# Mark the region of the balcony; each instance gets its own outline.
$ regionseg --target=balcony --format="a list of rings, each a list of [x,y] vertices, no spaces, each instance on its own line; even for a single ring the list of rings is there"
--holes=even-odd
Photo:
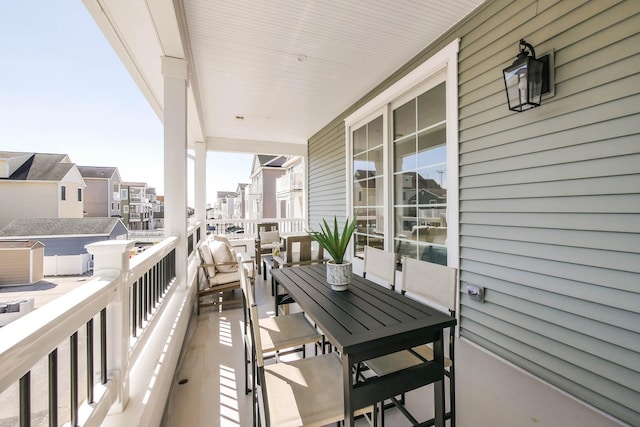
[[[75,425],[136,425],[251,426],[251,398],[244,393],[243,343],[241,329],[242,314],[239,291],[223,294],[223,308],[195,314],[196,266],[195,248],[201,237],[197,228],[189,230],[187,281],[181,284],[176,273],[181,262],[176,256],[177,238],[166,239],[129,261],[126,252],[132,241],[93,245],[88,249],[94,254],[96,273],[92,280],[0,330],[0,394],[3,422],[40,424],[52,418]],[[459,426],[518,425],[529,422],[541,425],[582,426],[613,426],[621,424],[603,414],[589,409],[581,402],[501,360],[463,339],[456,338],[457,413]],[[430,386],[408,393],[408,408],[419,418],[428,418],[432,412]],[[267,316],[272,306],[269,281],[258,277],[256,283],[257,302]],[[396,408],[386,411],[386,425],[408,425]],[[538,410],[531,413],[529,400],[536,398]],[[367,425],[363,419],[357,425]]]
[[[302,191],[304,188],[304,178],[302,173],[294,173],[292,174],[287,174],[283,176],[276,179],[276,193],[281,194],[293,191]]]

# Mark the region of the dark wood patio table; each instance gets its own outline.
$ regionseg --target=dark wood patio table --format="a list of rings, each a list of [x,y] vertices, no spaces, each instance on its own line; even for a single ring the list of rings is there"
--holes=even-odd
[[[443,330],[456,324],[455,318],[356,275],[355,274],[347,291],[334,292],[326,281],[326,266],[321,264],[272,270],[272,276],[276,283],[276,316],[278,312],[278,291],[282,286],[289,295],[318,326],[329,340],[342,354],[344,381],[345,425],[352,427],[354,410],[429,384],[434,383],[435,425],[444,427],[445,423]],[[383,376],[370,378],[363,381],[354,377],[352,368],[355,364],[390,353],[408,349],[425,343],[433,343],[434,360]],[[428,287],[428,277],[424,284]]]

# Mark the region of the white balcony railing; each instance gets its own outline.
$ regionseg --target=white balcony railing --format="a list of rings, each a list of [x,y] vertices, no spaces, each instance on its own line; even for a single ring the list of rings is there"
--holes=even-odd
[[[200,239],[199,228],[192,228],[188,236],[189,270],[186,283],[177,283],[176,268],[177,237],[170,237],[129,261],[128,252],[134,241],[108,241],[88,245],[87,249],[94,255],[95,274],[92,280],[0,329],[0,396],[19,395],[19,404],[9,424],[32,425],[31,396],[48,396],[48,411],[49,425],[67,424],[88,426],[111,425],[158,425],[181,349],[194,299],[195,268],[194,249]],[[47,378],[46,368],[38,368],[42,359],[48,360],[48,392],[46,382],[38,381],[44,390],[34,389],[31,384],[31,376]],[[70,355],[68,364],[58,366],[58,349],[66,350]],[[14,387],[18,393],[4,393]]]
[[[259,223],[275,222],[279,224],[279,229],[281,233],[303,233],[308,229],[306,218],[294,218],[290,219],[280,218],[264,218],[262,219],[229,219],[215,220],[211,219],[207,220],[207,232],[215,234],[236,234],[240,237],[247,237],[252,238],[258,236],[257,228]]]

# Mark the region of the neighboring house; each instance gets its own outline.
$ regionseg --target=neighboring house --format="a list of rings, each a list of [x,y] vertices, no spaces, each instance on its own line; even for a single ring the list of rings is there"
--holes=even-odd
[[[378,211],[383,223],[372,226],[383,234],[363,233],[365,238],[381,240],[388,251],[398,251],[400,246],[413,247],[413,257],[428,256],[429,245],[411,234],[411,224],[402,222],[407,213],[427,208],[432,199],[424,194],[408,196],[402,174],[433,178],[447,191],[446,205],[440,202],[438,216],[446,209],[447,236],[435,235],[448,254],[435,258],[460,269],[459,333],[463,338],[498,356],[506,379],[511,364],[601,410],[632,425],[640,425],[640,291],[639,222],[640,202],[640,52],[637,48],[640,35],[640,7],[637,1],[607,2],[539,2],[491,0],[413,58],[311,137],[309,141],[309,218],[312,225],[337,212],[342,220],[357,208],[353,198],[353,165],[369,156],[376,181],[386,190],[363,207]],[[542,106],[519,114],[508,110],[502,70],[514,61],[521,37],[534,45],[538,56],[555,51],[555,92],[543,97]],[[468,283],[486,288],[485,301],[473,301],[465,291]],[[533,413],[561,408],[541,408],[533,395],[526,410]],[[524,380],[505,393],[519,395],[525,388]],[[589,410],[573,408],[577,419]],[[354,267],[362,261],[354,257]]]
[[[36,240],[44,244],[44,276],[67,275],[77,275],[86,273],[90,268],[90,256],[84,247],[88,244],[104,240],[126,239],[128,235],[128,230],[119,218],[32,218],[28,219],[16,219],[0,230],[0,239],[5,241],[28,240]]]
[[[44,244],[36,240],[19,240],[15,241],[7,240],[2,240],[0,243],[0,286],[25,285],[29,285],[37,282],[43,279],[44,273]]]
[[[120,186],[121,212],[121,217],[125,225],[131,230],[147,230],[151,229],[153,221],[153,207],[147,194],[147,184],[143,182],[122,182]]]
[[[153,214],[153,218],[149,227],[154,230],[164,228],[164,195],[155,195],[155,188],[152,194],[154,194],[150,200],[152,207]]]
[[[234,202],[234,214],[233,218],[240,219],[246,219],[246,194],[249,184],[243,183],[239,183],[235,193],[237,196]]]
[[[287,160],[287,156],[258,155],[254,155],[252,166],[251,183],[249,191],[247,208],[248,212],[247,219],[276,218],[278,213],[276,194],[276,180],[285,174],[286,170],[283,165]]]
[[[86,184],[84,203],[84,209],[85,217],[111,217],[120,216],[120,190],[121,178],[117,167],[77,166]]]
[[[14,152],[0,151],[0,229],[16,218],[82,218],[84,206],[84,190],[86,185],[76,165],[72,163],[67,154],[51,154],[27,152]]]
[[[304,197],[305,170],[302,156],[288,156],[286,162],[281,166],[286,169],[285,175],[281,176],[276,179],[276,196],[277,202],[276,207],[277,209],[276,218],[305,218]]]
[[[222,191],[218,191],[216,200],[215,204],[215,208],[219,217],[218,219],[233,219],[235,211],[235,202],[238,196],[236,192]]]

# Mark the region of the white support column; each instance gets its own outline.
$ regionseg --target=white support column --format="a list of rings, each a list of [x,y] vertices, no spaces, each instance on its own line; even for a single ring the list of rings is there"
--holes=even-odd
[[[181,59],[169,57],[162,57],[162,73],[164,77],[164,164],[165,206],[165,236],[178,236],[178,244],[176,250],[176,277],[179,288],[185,288],[187,280],[188,253],[187,248],[187,105],[187,62]]]
[[[117,400],[111,407],[111,412],[122,412],[126,406],[130,396],[129,369],[129,339],[130,335],[129,300],[129,290],[127,281],[129,272],[129,262],[128,253],[136,242],[132,240],[110,240],[90,244],[85,246],[88,252],[94,256],[94,280],[103,280],[110,281],[119,279],[120,283],[117,289],[116,301],[108,307],[107,322],[107,357],[108,377],[113,378],[119,375],[121,380]]]
[[[201,222],[201,235],[204,239],[206,235],[206,160],[207,156],[206,143],[200,142],[195,142],[195,159],[194,176],[195,198],[195,215],[197,220]]]

